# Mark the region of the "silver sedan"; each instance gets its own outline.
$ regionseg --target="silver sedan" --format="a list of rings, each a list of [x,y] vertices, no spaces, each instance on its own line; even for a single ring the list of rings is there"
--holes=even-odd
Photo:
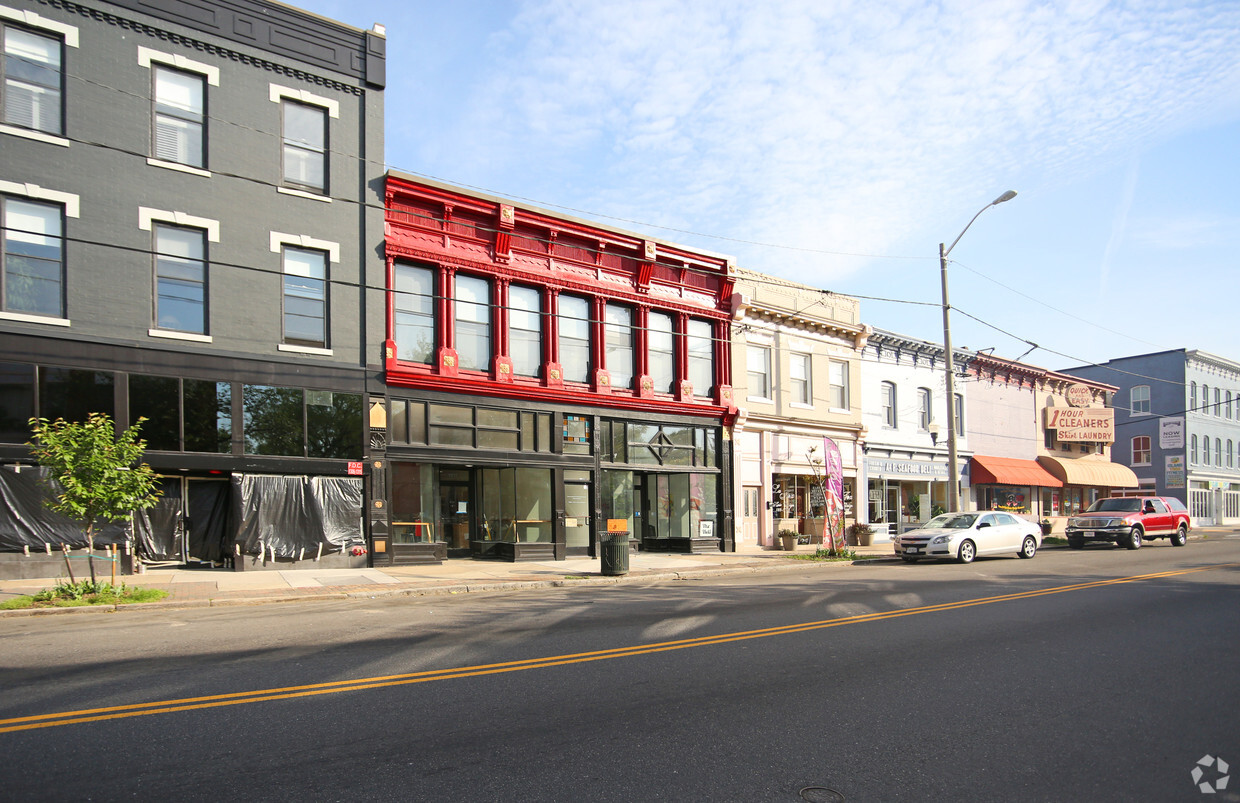
[[[1001,554],[1015,554],[1022,558],[1032,558],[1040,547],[1042,535],[1039,525],[1003,512],[960,512],[940,514],[921,527],[901,534],[894,543],[895,553],[908,562],[914,562],[923,557],[943,559],[954,559],[962,563],[970,563],[978,556]]]

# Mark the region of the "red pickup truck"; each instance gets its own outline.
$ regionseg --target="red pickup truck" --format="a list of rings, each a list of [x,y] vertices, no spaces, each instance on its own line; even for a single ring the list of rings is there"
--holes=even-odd
[[[1081,549],[1087,541],[1107,541],[1133,549],[1139,549],[1145,539],[1169,538],[1173,546],[1184,546],[1192,526],[1190,514],[1183,503],[1174,497],[1116,497],[1097,500],[1085,512],[1069,518],[1066,529],[1066,536],[1070,549]]]

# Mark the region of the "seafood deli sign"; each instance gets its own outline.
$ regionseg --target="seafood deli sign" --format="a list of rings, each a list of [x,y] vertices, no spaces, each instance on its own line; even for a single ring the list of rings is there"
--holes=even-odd
[[[1045,429],[1056,431],[1056,440],[1063,442],[1083,442],[1114,443],[1114,411],[1109,408],[1087,407],[1049,407],[1044,409]]]
[[[920,479],[925,480],[938,479],[945,480],[948,475],[948,468],[946,464],[926,461],[873,458],[867,458],[865,462],[867,472],[870,476],[906,479]]]

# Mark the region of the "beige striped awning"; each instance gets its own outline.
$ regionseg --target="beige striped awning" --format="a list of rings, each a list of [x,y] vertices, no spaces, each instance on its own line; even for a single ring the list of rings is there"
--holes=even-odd
[[[1123,465],[1095,458],[1067,458],[1047,456],[1038,456],[1036,461],[1052,475],[1067,485],[1092,486],[1119,488],[1138,487],[1138,478],[1131,469]]]

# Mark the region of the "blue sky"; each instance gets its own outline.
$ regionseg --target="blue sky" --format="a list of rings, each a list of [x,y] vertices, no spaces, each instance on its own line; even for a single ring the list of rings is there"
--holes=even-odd
[[[490,192],[731,256],[743,267],[861,298],[864,322],[931,341],[942,341],[938,243],[951,243],[978,210],[1009,188],[1019,196],[984,213],[951,253],[952,343],[1053,369],[1167,348],[1197,348],[1240,361],[1240,44],[1240,3],[1072,0],[953,2],[659,0],[402,3],[367,0],[301,0],[300,7],[363,29],[382,22],[388,37],[386,156],[388,167]]]

